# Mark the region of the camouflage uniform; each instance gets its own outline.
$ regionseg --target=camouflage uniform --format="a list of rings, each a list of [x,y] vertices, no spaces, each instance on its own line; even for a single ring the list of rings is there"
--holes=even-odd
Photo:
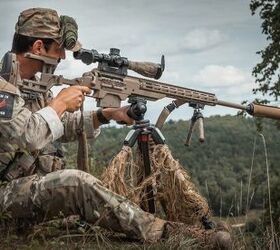
[[[103,187],[101,182],[90,174],[77,170],[58,170],[64,167],[62,160],[57,154],[56,141],[65,142],[75,140],[77,127],[81,118],[80,112],[70,113],[65,113],[61,120],[53,109],[47,105],[51,93],[44,95],[40,94],[31,100],[15,86],[6,82],[1,77],[0,84],[0,176],[9,183],[0,187],[0,211],[11,213],[12,217],[38,220],[49,219],[61,212],[66,216],[74,214],[78,214],[88,222],[95,223],[112,230],[125,233],[130,236],[147,241],[155,241],[161,237],[165,221],[157,218],[150,214],[145,212],[125,198],[114,193]],[[41,31],[41,20],[49,13],[48,23],[44,19],[43,26],[47,23],[50,28],[58,24],[56,11],[41,9],[32,9],[22,13],[16,26],[16,32],[26,35],[33,36],[34,30],[33,16],[37,17],[35,21],[40,24],[37,28]],[[84,123],[88,137],[95,138],[100,132],[93,129],[92,112],[84,112]],[[51,38],[60,40],[59,36],[55,37],[55,30]],[[38,37],[44,37],[44,33],[39,33]],[[33,29],[24,28],[31,25]]]
[[[115,194],[103,187],[101,182],[90,174],[77,170],[61,170],[42,176],[42,170],[39,174],[28,176],[30,169],[17,165],[20,170],[20,174],[26,176],[21,178],[11,180],[7,185],[3,185],[0,189],[0,208],[2,212],[10,212],[13,218],[20,218],[40,220],[45,219],[49,219],[61,212],[66,216],[73,214],[80,214],[86,221],[94,223],[97,222],[101,225],[111,230],[123,232],[134,237],[148,241],[153,241],[160,238],[163,228],[164,221],[156,218],[152,215],[145,212],[124,198]],[[74,137],[76,123],[79,119],[78,113],[74,114],[67,114],[68,119],[64,119],[64,125],[58,118],[55,112],[50,107],[46,107],[34,113],[24,106],[24,101],[20,96],[20,92],[12,85],[0,81],[0,96],[5,95],[13,100],[13,108],[11,117],[6,117],[9,115],[7,107],[2,108],[2,117],[0,117],[1,145],[1,161],[8,159],[8,156],[15,155],[17,152],[7,150],[17,148],[20,150],[32,151],[52,142],[62,135],[68,139]],[[50,155],[40,155],[46,151],[44,147],[35,161],[40,165],[32,167],[35,171],[40,168],[44,164],[51,165],[58,160],[56,156]],[[64,132],[63,128],[67,128],[68,132]],[[7,167],[9,169],[10,162]],[[73,130],[72,133],[68,130]]]

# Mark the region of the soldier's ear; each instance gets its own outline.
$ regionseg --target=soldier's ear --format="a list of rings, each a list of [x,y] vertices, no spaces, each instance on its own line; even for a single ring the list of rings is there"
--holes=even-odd
[[[31,50],[31,53],[38,55],[42,55],[45,51],[44,44],[42,40],[39,39],[37,40],[33,43]]]

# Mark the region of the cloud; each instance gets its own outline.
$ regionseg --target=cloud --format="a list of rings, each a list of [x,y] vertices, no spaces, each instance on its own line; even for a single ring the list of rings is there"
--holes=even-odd
[[[208,49],[216,46],[220,44],[226,40],[226,36],[224,35],[218,30],[217,29],[209,30],[203,28],[199,28],[191,31],[186,34],[183,38],[181,42],[181,45],[182,49],[185,49],[193,51],[199,51]]]
[[[176,39],[172,36],[153,43],[153,49],[157,52],[163,49],[170,55],[175,55],[194,54],[206,51],[218,47],[228,41],[228,37],[218,29],[208,29],[202,27],[194,29],[187,29],[188,31],[185,30],[177,31]]]
[[[208,65],[203,68],[195,75],[193,76],[192,80],[198,87],[198,85],[202,88],[206,88],[210,91],[218,95],[219,99],[222,98],[230,99],[232,101],[241,101],[248,98],[252,98],[252,90],[255,84],[250,72],[247,72],[240,69],[231,65],[224,66],[220,65]]]
[[[214,65],[207,65],[196,74],[193,78],[194,82],[198,82],[202,85],[214,87],[225,87],[230,86],[236,84],[241,84],[247,81],[248,77],[246,73],[239,69],[235,67],[230,65],[226,66]]]

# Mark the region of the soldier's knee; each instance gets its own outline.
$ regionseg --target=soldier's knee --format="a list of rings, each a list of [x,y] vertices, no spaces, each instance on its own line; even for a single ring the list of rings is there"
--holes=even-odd
[[[97,182],[100,182],[97,178],[90,174],[80,170],[72,169],[68,169],[66,170],[62,170],[61,173],[63,178],[62,178],[65,185],[70,185],[72,184],[80,186],[88,185],[92,185]]]
[[[32,189],[32,198],[33,203],[39,207],[43,207],[47,204],[53,208],[58,206],[58,209],[62,207],[66,204],[71,203],[68,207],[72,207],[74,203],[72,202],[81,203],[82,205],[85,196],[80,194],[85,194],[90,191],[90,186],[96,185],[94,184],[100,181],[93,176],[85,172],[78,170],[70,169],[66,169],[50,173],[45,176],[41,178],[35,183]]]

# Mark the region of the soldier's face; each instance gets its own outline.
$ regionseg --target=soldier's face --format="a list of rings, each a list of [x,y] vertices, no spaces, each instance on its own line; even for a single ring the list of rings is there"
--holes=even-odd
[[[30,51],[32,53],[39,56],[43,56],[51,58],[57,60],[58,62],[62,59],[65,59],[65,49],[59,46],[59,44],[57,42],[53,41],[49,47],[48,50],[46,49],[44,44],[42,40],[39,39],[35,41]],[[31,76],[32,76],[38,72],[42,72],[43,68],[44,65],[42,61],[36,60],[29,60],[30,65],[29,66],[31,67],[28,67],[31,72],[30,71]]]
[[[65,50],[62,46],[61,48],[58,43],[54,41],[51,45],[49,49],[48,50],[44,49],[42,50],[42,54],[40,55],[50,57],[58,60],[59,62],[61,58],[62,59],[65,59]]]

